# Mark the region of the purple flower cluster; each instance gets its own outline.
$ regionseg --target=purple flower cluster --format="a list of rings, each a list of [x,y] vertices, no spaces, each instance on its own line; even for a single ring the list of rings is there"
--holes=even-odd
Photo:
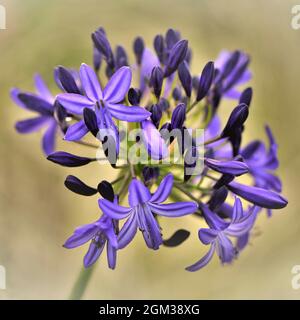
[[[173,247],[185,242],[190,233],[182,227],[166,240],[159,221],[165,218],[192,215],[205,222],[208,227],[199,229],[198,236],[202,244],[210,246],[206,255],[185,270],[194,271],[206,266],[216,252],[223,264],[232,262],[246,246],[251,236],[251,231],[259,214],[265,209],[270,217],[272,210],[284,208],[288,201],[281,195],[282,185],[275,171],[278,167],[277,144],[270,128],[266,127],[268,145],[257,139],[244,146],[242,140],[246,121],[249,115],[253,92],[251,87],[242,88],[252,77],[249,68],[250,57],[242,51],[222,51],[215,62],[209,61],[201,72],[191,73],[192,52],[186,39],[182,39],[178,31],[170,29],[163,35],[154,36],[153,49],[146,47],[143,38],[137,37],[132,45],[136,62],[130,65],[126,49],[118,45],[114,51],[103,28],[99,28],[92,34],[93,50],[93,67],[83,63],[78,70],[60,66],[54,69],[54,78],[60,93],[52,95],[39,75],[35,77],[36,93],[24,92],[15,88],[11,91],[12,100],[19,106],[36,113],[35,117],[17,122],[15,127],[19,133],[31,133],[46,127],[42,142],[43,150],[49,160],[65,167],[80,167],[100,159],[92,158],[54,150],[58,132],[64,140],[84,146],[102,148],[112,167],[119,172],[117,178],[110,182],[104,180],[94,187],[88,185],[75,176],[68,175],[64,185],[74,193],[89,197],[99,195],[98,202],[101,214],[97,221],[77,228],[64,244],[64,248],[74,248],[91,242],[84,259],[84,266],[88,267],[96,262],[106,245],[108,265],[112,270],[116,267],[117,252],[130,244],[139,229],[148,248],[156,250],[161,246]],[[150,163],[129,163],[119,166],[117,162],[121,151],[121,143],[124,138],[119,126],[119,121],[127,123],[133,128],[139,128],[142,136],[136,137],[136,143],[143,145]],[[199,141],[190,134],[187,145],[176,136],[166,134],[174,131],[184,133],[188,125],[204,128],[204,155],[198,151]],[[227,121],[222,125],[218,113],[224,99],[232,99],[234,106]],[[162,161],[174,152],[176,145],[184,162],[166,164]],[[201,172],[195,172],[197,160],[202,160],[203,166]],[[87,143],[88,133],[96,139],[96,144]],[[113,149],[115,160],[110,159],[108,149]],[[245,183],[244,175],[251,178],[252,184]],[[124,198],[128,193],[128,205],[123,205]]]

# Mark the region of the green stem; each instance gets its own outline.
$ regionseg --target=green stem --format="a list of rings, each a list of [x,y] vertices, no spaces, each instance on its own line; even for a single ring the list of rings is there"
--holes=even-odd
[[[82,295],[83,296],[93,272],[94,268],[94,266],[92,266],[86,269],[83,266],[74,285],[71,292],[70,296],[70,300],[78,300],[82,299]]]
[[[185,188],[178,184],[174,183],[174,187],[181,191],[183,193],[187,196],[193,200],[198,203],[199,202],[199,198],[198,200],[195,196],[194,198],[194,195],[185,189]]]

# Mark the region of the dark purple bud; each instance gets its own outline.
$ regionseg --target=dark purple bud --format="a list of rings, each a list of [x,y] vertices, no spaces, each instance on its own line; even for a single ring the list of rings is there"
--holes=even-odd
[[[93,53],[93,63],[94,69],[97,73],[100,69],[102,60],[102,55],[100,51],[95,47],[95,46],[94,44]]]
[[[112,186],[108,181],[104,180],[98,184],[98,191],[103,198],[108,200],[109,201],[113,202],[115,196],[114,191]]]
[[[168,29],[165,36],[167,48],[169,50],[173,48],[176,43],[180,40],[180,36],[179,32],[176,31],[172,29]]]
[[[175,247],[181,244],[186,240],[187,240],[190,235],[190,232],[186,230],[182,229],[180,229],[176,231],[169,239],[163,240],[163,245],[167,247]]]
[[[57,76],[60,82],[62,87],[67,93],[71,93],[80,94],[80,91],[72,74],[70,71],[62,66],[59,66],[57,69]]]
[[[159,100],[158,104],[163,112],[167,111],[169,109],[170,105],[167,99],[163,98],[159,98],[161,99]]]
[[[146,185],[150,184],[158,179],[160,172],[159,167],[146,167],[148,166],[144,167],[142,172],[144,181]]]
[[[82,182],[81,180],[76,177],[72,175],[68,175],[64,183],[67,188],[71,191],[77,194],[79,194],[85,196],[91,196],[96,194],[97,193],[97,189],[91,187]]]
[[[211,169],[220,173],[234,175],[234,176],[238,176],[246,173],[250,170],[249,169],[245,162],[233,160],[229,161],[224,161],[212,159],[205,158],[204,161],[205,165],[206,165]]]
[[[186,115],[186,105],[182,103],[181,103],[177,105],[172,114],[171,123],[172,129],[181,129],[185,121]]]
[[[142,95],[140,90],[136,88],[130,88],[128,92],[128,100],[130,104],[135,106],[139,105],[141,97],[141,95]]]
[[[214,77],[214,63],[212,62],[208,62],[203,69],[201,75],[197,91],[197,95],[196,99],[197,101],[201,101],[208,93],[213,81]]]
[[[219,180],[217,181],[213,187],[214,189],[218,189],[229,184],[230,182],[234,180],[235,176],[230,174],[223,174]]]
[[[176,87],[175,87],[172,92],[172,96],[175,101],[180,101],[182,98],[182,96],[180,88]]]
[[[166,68],[164,74],[165,77],[169,77],[170,75],[176,71],[180,63],[185,59],[188,47],[188,41],[186,40],[180,40],[175,44],[171,50],[166,64]]]
[[[249,186],[234,182],[231,182],[228,186],[229,190],[234,193],[246,200],[258,206],[269,209],[279,209],[283,208],[287,205],[288,201],[284,197],[277,193],[269,190],[252,186]]]
[[[234,157],[238,155],[239,153],[240,148],[242,139],[242,134],[244,126],[243,126],[239,128],[238,128],[229,136],[229,140],[232,146],[233,156]]]
[[[158,128],[160,123],[160,121],[162,117],[162,112],[161,107],[157,104],[153,104],[155,105],[152,105],[150,112],[151,110],[151,119],[156,128]]]
[[[165,55],[165,48],[164,39],[162,35],[156,35],[154,39],[154,48],[160,62],[163,63],[164,63]]]
[[[241,128],[246,120],[249,114],[249,109],[247,105],[245,104],[239,104],[231,113],[226,125],[222,132],[221,137],[228,137],[233,136],[236,132],[236,130]]]
[[[163,82],[164,77],[162,69],[158,66],[157,66],[153,68],[152,71],[150,79],[150,85],[153,89],[155,95],[158,100],[159,98],[161,93]]]
[[[128,64],[127,55],[125,49],[121,46],[117,46],[116,51],[116,68],[118,69],[122,67],[123,66],[127,66]]]
[[[98,49],[105,59],[110,67],[113,68],[114,66],[114,58],[112,50],[109,42],[104,31],[100,28],[92,34],[92,39],[96,48]]]
[[[68,116],[66,109],[56,100],[55,99],[54,108],[54,116],[61,129],[63,133],[67,133],[66,132],[68,126],[66,120],[67,114]]]
[[[78,167],[83,166],[90,163],[92,161],[94,161],[94,159],[83,157],[77,156],[66,152],[58,151],[51,154],[47,157],[47,159],[53,162],[62,166],[71,167]]]
[[[88,108],[85,108],[83,112],[84,121],[86,126],[92,134],[93,134],[96,138],[99,131],[97,119],[97,117],[95,113],[92,109]]]
[[[252,88],[250,87],[248,88],[246,88],[242,93],[239,100],[239,104],[245,103],[243,104],[245,104],[249,107],[251,103],[253,92]]]
[[[186,61],[185,61],[181,63],[178,68],[178,75],[181,83],[184,89],[187,96],[188,97],[190,97],[191,96],[192,80],[191,74],[190,74],[188,65]]]
[[[216,110],[220,103],[222,97],[222,93],[221,88],[217,85],[213,87],[210,93],[210,101],[212,106],[214,110]]]
[[[134,53],[136,57],[137,64],[140,65],[141,63],[142,57],[144,50],[144,42],[142,38],[141,37],[137,37],[134,41],[133,47]]]
[[[216,189],[215,189],[208,203],[210,211],[217,211],[221,205],[225,202],[226,198],[227,198],[228,192],[227,188],[224,186],[220,187],[222,188]]]

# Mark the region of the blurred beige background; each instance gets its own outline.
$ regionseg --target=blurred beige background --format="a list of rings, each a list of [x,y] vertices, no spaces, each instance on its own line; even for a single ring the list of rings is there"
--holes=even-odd
[[[281,164],[279,173],[283,180],[284,194],[289,200],[288,208],[275,213],[271,220],[261,216],[256,227],[256,236],[234,265],[221,267],[217,258],[206,268],[196,273],[187,273],[183,268],[197,260],[207,249],[198,242],[196,232],[199,227],[198,220],[185,218],[176,220],[166,219],[162,222],[167,237],[180,225],[186,225],[193,231],[193,236],[180,247],[173,249],[163,248],[157,252],[147,250],[140,236],[127,248],[119,253],[117,270],[112,271],[107,268],[105,255],[100,259],[84,297],[92,299],[170,298],[211,299],[268,299],[300,299],[300,290],[293,290],[291,284],[293,266],[300,263],[300,212],[299,208],[300,146],[299,142],[300,90],[300,32],[291,28],[291,9],[295,1],[257,0],[231,1],[175,0],[150,1],[132,0],[119,1],[85,0],[55,0],[49,1],[27,0],[1,0],[7,11],[7,30],[0,30],[0,210],[0,265],[5,265],[7,272],[7,291],[0,290],[1,299],[60,299],[67,298],[80,269],[86,248],[68,251],[61,246],[76,226],[90,222],[98,217],[97,199],[77,196],[64,188],[63,181],[67,174],[74,174],[95,186],[102,178],[110,179],[114,172],[95,165],[73,170],[59,167],[45,160],[40,149],[40,135],[19,136],[14,129],[15,121],[27,117],[27,113],[13,105],[9,98],[9,90],[13,85],[29,90],[33,90],[32,77],[35,72],[40,72],[56,93],[52,75],[53,67],[60,64],[77,67],[83,62],[91,63],[91,48],[90,33],[100,26],[104,26],[113,44],[121,43],[131,50],[133,37],[143,34],[150,46],[155,33],[164,33],[169,26],[181,30],[183,37],[188,38],[193,49],[193,70],[199,72],[205,62],[215,58],[221,49],[243,49],[252,56],[254,99],[247,127],[246,141],[255,138],[265,138],[263,126],[266,122],[272,127],[280,146],[279,153]],[[84,149],[76,148],[78,154],[87,154]],[[224,105],[224,114],[231,110]]]

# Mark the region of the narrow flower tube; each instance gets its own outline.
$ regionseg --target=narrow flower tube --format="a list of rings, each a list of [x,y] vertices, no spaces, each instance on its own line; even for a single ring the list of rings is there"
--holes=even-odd
[[[214,159],[204,158],[204,163],[211,169],[218,172],[225,174],[230,174],[236,176],[238,176],[247,173],[249,170],[247,164],[241,161],[232,160],[230,161],[222,161]]]
[[[228,183],[228,189],[232,192],[238,195],[248,201],[258,206],[269,209],[279,209],[283,208],[287,205],[288,201],[284,197],[277,193],[272,191],[252,186],[249,186],[234,182]]]

